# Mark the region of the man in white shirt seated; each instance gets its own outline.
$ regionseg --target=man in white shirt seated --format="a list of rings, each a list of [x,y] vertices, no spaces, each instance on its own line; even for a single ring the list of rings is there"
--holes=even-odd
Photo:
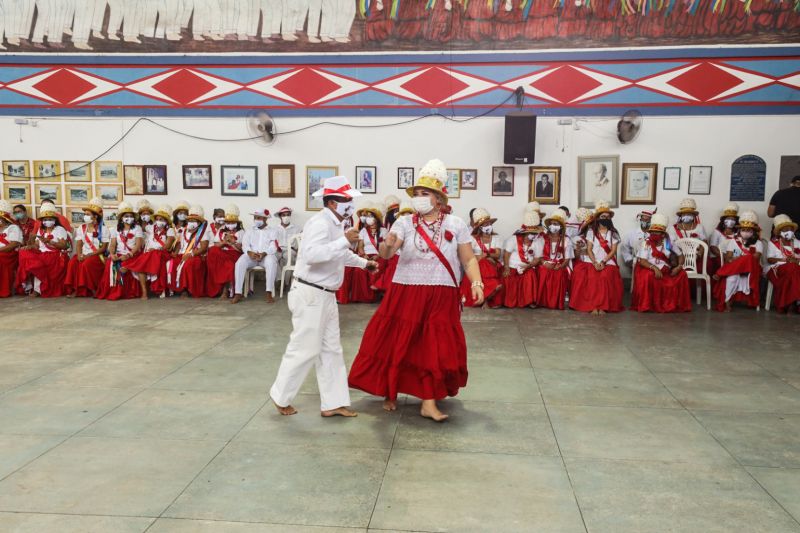
[[[270,211],[266,208],[252,213],[254,220],[254,225],[246,231],[242,244],[242,254],[237,261],[235,267],[235,294],[230,303],[237,304],[242,300],[245,277],[249,269],[259,266],[263,267],[265,271],[265,277],[266,299],[267,303],[274,303],[274,288],[278,270],[278,263],[281,251],[280,241],[282,234],[280,229],[268,226]]]
[[[652,211],[642,210],[637,216],[638,227],[632,229],[626,233],[621,243],[620,248],[624,263],[629,267],[633,268],[633,263],[643,243],[647,239],[652,215],[657,211],[657,207]]]

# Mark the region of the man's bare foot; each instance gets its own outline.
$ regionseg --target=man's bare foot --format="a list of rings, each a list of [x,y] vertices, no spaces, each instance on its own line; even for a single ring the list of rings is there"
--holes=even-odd
[[[396,411],[397,409],[397,404],[395,400],[384,399],[383,404],[383,409],[390,412],[392,411]]]
[[[335,409],[326,411],[321,411],[321,417],[332,417],[336,416],[351,417],[356,417],[357,413],[347,407],[340,407]]]
[[[434,400],[423,400],[421,408],[420,413],[422,417],[431,419],[437,422],[442,422],[448,419],[449,416],[441,412],[438,408]]]
[[[280,414],[284,416],[289,416],[293,415],[297,413],[297,410],[292,406],[291,405],[283,407],[278,405],[278,404],[273,401],[273,403]]]
[[[267,292],[265,297],[266,303],[270,304],[275,302],[273,295],[269,292]]]
[[[244,297],[240,294],[235,294],[233,298],[231,299],[230,303],[233,304],[238,304],[243,298]]]

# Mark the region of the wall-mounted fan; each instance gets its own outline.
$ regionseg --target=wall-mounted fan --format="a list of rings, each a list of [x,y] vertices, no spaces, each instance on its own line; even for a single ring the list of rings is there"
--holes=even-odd
[[[639,134],[643,123],[643,118],[641,113],[637,110],[630,110],[623,114],[617,124],[617,138],[621,144],[628,144],[634,141]]]
[[[270,115],[263,111],[252,111],[247,118],[247,123],[248,131],[255,141],[264,146],[268,146],[274,143],[277,136],[277,130],[274,121]]]

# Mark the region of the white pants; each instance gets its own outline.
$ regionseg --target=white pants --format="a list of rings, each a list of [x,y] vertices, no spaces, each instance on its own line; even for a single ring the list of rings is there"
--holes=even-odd
[[[321,402],[321,410],[326,411],[350,405],[350,399],[346,367],[343,356],[340,335],[338,307],[334,293],[324,291],[299,283],[293,283],[288,298],[288,306],[292,314],[293,329],[275,381],[270,390],[271,399],[279,406],[287,406],[292,404],[313,364],[315,368]]]
[[[263,18],[262,29],[262,37],[268,37],[274,34],[280,34],[281,30],[282,10],[282,0],[260,0],[260,6]]]
[[[107,32],[109,36],[116,34],[120,31],[122,25],[124,14],[124,4],[123,0],[108,0],[109,16]]]
[[[739,291],[746,295],[750,294],[750,273],[745,274],[731,275],[726,278],[726,302],[730,301]]]
[[[321,0],[321,20],[320,31],[319,33],[321,37],[333,38],[335,36],[336,20],[337,15],[336,11],[337,5],[336,0]]]
[[[239,6],[239,16],[236,27],[236,34],[239,35],[255,36],[257,31],[260,5],[259,0],[238,0]]]
[[[135,38],[139,36],[140,28],[140,22],[144,15],[144,8],[145,10],[144,0],[124,0],[124,6],[123,15],[124,19],[123,26],[123,35],[127,38]]]
[[[96,0],[78,0],[75,4],[73,33],[72,38],[73,43],[88,43],[93,22]]]
[[[278,270],[278,263],[279,257],[275,254],[269,254],[260,262],[254,260],[245,253],[240,256],[235,265],[235,294],[243,294],[243,287],[247,270],[259,266],[265,268],[265,278],[266,292],[275,293],[274,288]]]
[[[310,0],[296,0],[294,28],[295,32],[301,32],[303,31],[307,14],[308,13]]]
[[[106,0],[94,0],[94,11],[92,16],[91,27],[92,31],[96,34],[100,34],[102,30],[105,16],[105,12],[107,3]]]
[[[282,7],[282,14],[281,33],[284,35],[290,35],[294,33],[295,20],[299,9],[295,1],[296,0],[283,0]]]
[[[356,4],[350,0],[338,0],[338,5],[336,11],[336,19],[334,34],[334,38],[344,38],[349,37],[352,24],[356,14]]]
[[[308,18],[308,26],[307,33],[308,37],[319,37],[320,35],[319,27],[320,23],[320,18],[323,0],[310,0]]]
[[[0,47],[4,46],[3,45],[3,38],[6,32],[6,16],[7,18],[6,12],[7,8],[6,4],[6,0],[0,0]]]
[[[35,4],[35,0],[17,0],[17,8],[15,29],[17,33],[17,37],[26,39],[30,38],[31,27],[33,23],[33,20]]]
[[[32,38],[32,42],[42,44],[45,36],[47,35],[50,28],[50,25],[55,17],[55,13],[56,9],[55,0],[36,0],[37,16]]]
[[[138,27],[136,31],[137,35],[141,35],[145,37],[154,38],[155,36],[159,5],[159,0],[141,0],[140,5],[142,12],[138,18]]]

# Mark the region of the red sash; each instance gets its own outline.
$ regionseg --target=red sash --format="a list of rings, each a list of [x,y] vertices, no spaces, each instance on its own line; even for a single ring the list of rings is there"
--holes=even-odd
[[[89,246],[93,253],[97,254],[98,250],[93,241],[93,237],[92,239],[87,231],[87,226],[88,225],[84,224],[81,226],[84,237],[84,242]]]
[[[52,233],[46,236],[50,238],[46,238],[43,226],[37,231],[37,236],[40,237],[40,241],[44,244],[46,248],[52,251],[61,251],[47,242],[46,241],[52,240]]]
[[[0,233],[0,245],[5,246],[7,246],[9,243],[4,233]]]
[[[679,238],[687,238],[687,234],[683,230],[679,229],[677,224],[676,224],[672,227],[675,229],[676,233]],[[699,238],[699,234],[695,232],[696,233],[692,233],[688,234],[688,237],[693,238]]]
[[[795,248],[791,245],[786,246],[782,245],[781,239],[778,238],[771,241],[781,252],[786,258],[792,257],[796,257],[796,255],[800,255],[800,248]],[[786,252],[788,248],[788,253]]]
[[[459,286],[458,282],[452,267],[436,244],[431,240],[426,231],[422,229],[421,225],[419,224],[418,215],[414,214],[413,222],[417,232],[429,248],[436,256],[447,271],[453,282],[455,287]]]
[[[669,258],[660,250],[656,246],[650,239],[646,239],[650,247],[652,256],[661,261],[665,263],[669,264]]]
[[[491,250],[487,248],[480,237],[481,236],[476,236],[475,239],[479,246],[483,255],[488,256]]]
[[[162,233],[159,232],[158,229],[154,228],[153,233],[153,238],[161,247],[163,250],[165,247],[165,242],[162,238],[166,236],[166,230]]]
[[[517,249],[519,257],[522,263],[529,263],[528,262],[525,252],[523,243],[526,236],[521,234],[517,236]]]
[[[595,234],[595,236],[598,242],[601,246],[607,255],[611,253],[611,247],[609,243],[599,232]]]
[[[735,242],[742,252],[743,255],[750,255],[756,253],[756,249],[755,245],[751,246],[752,247],[746,248],[744,247],[742,242],[738,239],[735,239]]]
[[[562,237],[557,244],[555,253],[555,257],[552,256],[552,242],[548,239],[544,239],[546,240],[546,244],[544,252],[544,258],[546,262],[559,262],[564,259],[563,255],[564,249],[564,242]]]
[[[366,228],[366,232],[371,243],[376,250],[378,251],[381,240],[379,234],[377,237],[377,244],[375,237],[368,228]]]
[[[128,245],[129,238],[128,238],[124,235],[118,232],[118,236],[127,250],[127,251],[131,252],[132,248]]]

